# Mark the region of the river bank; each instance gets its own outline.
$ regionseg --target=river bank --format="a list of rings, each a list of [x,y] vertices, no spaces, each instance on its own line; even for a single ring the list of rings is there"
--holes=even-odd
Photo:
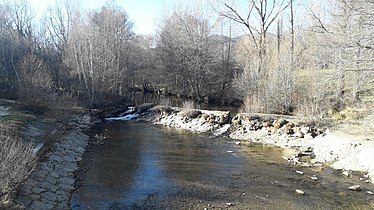
[[[276,146],[284,149],[284,158],[288,160],[290,164],[298,165],[306,167],[318,167],[329,166],[340,171],[347,176],[351,176],[352,171],[357,171],[362,172],[364,177],[361,181],[374,183],[374,164],[372,161],[374,158],[374,136],[370,132],[360,136],[348,134],[345,130],[338,127],[331,128],[318,126],[318,123],[290,117],[283,116],[256,114],[238,114],[230,120],[228,112],[197,110],[185,110],[178,108],[155,106],[140,116],[139,120],[142,120],[171,127],[185,129],[200,133],[203,132],[209,132],[212,137],[220,135],[225,135],[236,140],[253,142]]]
[[[25,140],[36,142],[35,153],[38,159],[37,166],[27,179],[20,185],[17,193],[15,196],[13,205],[18,209],[69,209],[69,203],[71,195],[75,187],[75,173],[78,168],[78,164],[81,160],[89,141],[89,136],[85,134],[85,130],[89,129],[94,122],[89,114],[72,115],[65,121],[60,123],[53,119],[47,118],[39,118],[25,125],[22,130],[22,134]]]

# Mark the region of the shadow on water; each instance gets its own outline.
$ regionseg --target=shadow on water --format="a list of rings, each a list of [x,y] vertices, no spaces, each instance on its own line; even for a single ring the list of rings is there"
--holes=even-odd
[[[369,209],[373,203],[373,198],[363,192],[350,192],[346,189],[350,184],[327,171],[316,172],[309,169],[300,169],[306,173],[302,176],[295,174],[295,168],[287,165],[281,157],[282,150],[257,144],[252,144],[248,146],[237,146],[233,141],[223,138],[210,139],[203,135],[197,135],[185,131],[155,126],[147,123],[131,122],[114,122],[100,125],[92,129],[93,134],[98,134],[106,136],[105,144],[101,146],[92,146],[85,154],[80,166],[81,170],[78,174],[78,188],[73,195],[71,202],[71,209],[201,209],[208,207],[221,209],[227,207],[221,205],[230,202],[236,204],[231,208],[238,209],[364,209]],[[306,192],[305,196],[296,195],[295,189],[302,189]],[[319,180],[315,182],[309,178],[317,173]]]

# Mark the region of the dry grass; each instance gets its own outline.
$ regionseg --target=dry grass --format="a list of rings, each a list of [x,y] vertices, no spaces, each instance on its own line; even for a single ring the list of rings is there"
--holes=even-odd
[[[170,99],[168,98],[161,98],[159,101],[159,105],[164,106],[171,106],[172,104]]]
[[[192,101],[184,101],[182,107],[184,109],[195,109],[195,103]]]
[[[26,179],[35,167],[36,162],[36,158],[33,152],[33,145],[29,143],[24,143],[21,139],[17,137],[14,131],[14,128],[2,125],[0,125],[0,190],[0,195],[5,194],[3,195],[14,193],[20,183]]]
[[[361,106],[357,106],[353,107],[347,107],[341,111],[333,114],[332,117],[335,120],[362,120],[366,117],[371,113],[371,111],[369,107]]]

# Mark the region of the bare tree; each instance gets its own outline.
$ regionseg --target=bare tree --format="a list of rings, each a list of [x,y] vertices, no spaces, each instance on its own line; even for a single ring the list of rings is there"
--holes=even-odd
[[[158,55],[162,63],[162,68],[165,75],[164,81],[170,81],[167,85],[181,95],[192,97],[201,102],[207,96],[216,97],[226,90],[231,81],[233,74],[231,51],[232,47],[231,38],[212,34],[213,26],[209,22],[209,14],[204,8],[198,5],[193,8],[175,8],[173,12],[164,18],[162,27],[158,35],[157,46]]]
[[[255,45],[258,50],[259,63],[258,68],[259,73],[263,71],[264,58],[266,54],[267,48],[267,36],[269,30],[273,24],[281,14],[289,5],[283,0],[279,1],[257,0],[247,0],[247,6],[248,10],[245,15],[240,13],[239,6],[229,2],[230,1],[220,1],[222,5],[226,8],[226,11],[220,12],[221,15],[234,21],[246,27]]]
[[[84,89],[84,93],[88,100],[88,104],[92,105],[96,103],[100,102],[102,94],[107,93],[117,93],[123,85],[126,75],[130,69],[129,62],[131,49],[129,43],[133,36],[131,31],[132,25],[129,21],[126,12],[116,7],[104,6],[98,12],[94,12],[89,15],[87,23],[78,13],[73,19],[73,23],[69,37],[66,55],[64,59],[66,64],[71,68],[73,75],[76,75],[81,84]]]

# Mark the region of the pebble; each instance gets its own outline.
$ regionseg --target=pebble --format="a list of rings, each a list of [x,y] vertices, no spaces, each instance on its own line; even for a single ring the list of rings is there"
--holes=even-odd
[[[306,193],[304,191],[297,189],[296,188],[296,193],[299,195],[304,195]]]
[[[343,171],[342,174],[348,177],[350,176],[352,172],[348,171]]]
[[[305,167],[311,167],[311,165],[307,163],[302,163],[302,165],[300,166]]]
[[[235,152],[230,150],[228,151],[226,152],[228,153],[233,153]]]
[[[347,189],[354,191],[361,191],[362,190],[360,186],[361,185],[355,185],[351,186]]]
[[[370,191],[367,191],[367,194],[372,195],[374,195],[374,192]]]
[[[226,203],[226,205],[230,207],[231,206],[233,206],[233,203]]]
[[[302,175],[304,175],[304,172],[296,170],[296,173]]]
[[[241,145],[241,142],[237,141],[239,142],[235,142],[236,145]]]
[[[310,177],[311,179],[315,181],[319,179],[314,175],[315,176]]]

